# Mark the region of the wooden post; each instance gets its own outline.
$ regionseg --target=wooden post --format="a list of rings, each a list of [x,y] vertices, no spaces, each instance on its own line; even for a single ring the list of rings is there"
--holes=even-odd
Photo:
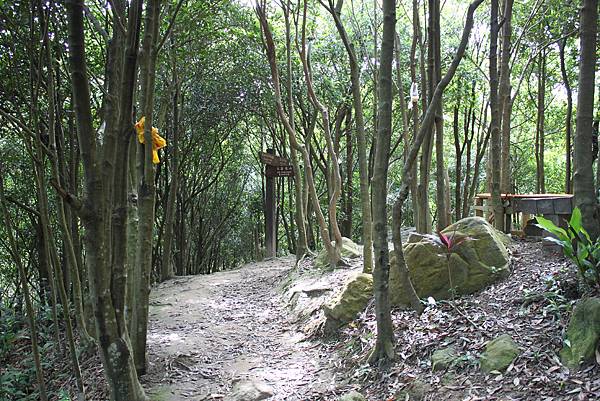
[[[276,247],[277,238],[276,227],[276,190],[275,177],[265,173],[266,178],[265,205],[265,239],[266,257],[268,258],[276,256]],[[267,149],[267,153],[275,155],[274,149]],[[267,164],[265,167],[265,172],[269,166]]]

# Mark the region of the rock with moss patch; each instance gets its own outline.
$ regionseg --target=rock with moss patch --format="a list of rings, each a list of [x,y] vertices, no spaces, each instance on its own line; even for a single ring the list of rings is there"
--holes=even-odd
[[[339,328],[356,318],[357,315],[365,309],[372,296],[373,288],[373,279],[371,274],[363,273],[359,273],[351,276],[342,289],[333,299],[323,306],[324,313],[326,318],[324,329],[326,333],[330,334],[334,332]]]
[[[584,298],[579,301],[574,310],[566,333],[565,344],[560,353],[562,363],[571,369],[577,370],[582,363],[593,361],[595,357],[595,352],[600,336],[600,298]]]
[[[431,357],[432,371],[439,371],[444,370],[451,366],[459,357],[454,347],[448,347],[440,349],[434,351]]]
[[[365,397],[363,395],[356,391],[352,391],[340,397],[339,401],[367,401]]]
[[[354,259],[362,257],[362,252],[360,246],[355,243],[350,239],[342,236],[342,243],[341,254],[342,258],[347,259]],[[330,264],[328,255],[326,249],[322,249],[318,254],[316,258],[314,263],[316,268],[323,269],[327,268]],[[335,241],[333,241],[331,245],[335,246]]]
[[[494,228],[484,219],[477,217],[470,217],[461,220],[443,230],[444,235],[451,236],[457,240],[468,238],[454,248],[448,260],[446,251],[433,236],[412,234],[404,248],[404,255],[413,285],[420,298],[432,297],[436,299],[448,299],[453,291],[458,295],[472,294],[509,275],[509,258],[505,243],[507,239],[505,235]],[[394,256],[390,258],[391,267],[390,274],[390,300],[393,306],[408,305],[408,299],[403,290]]]
[[[480,365],[482,370],[487,373],[494,371],[504,371],[514,360],[521,352],[518,346],[508,334],[503,334],[488,343],[480,359]]]

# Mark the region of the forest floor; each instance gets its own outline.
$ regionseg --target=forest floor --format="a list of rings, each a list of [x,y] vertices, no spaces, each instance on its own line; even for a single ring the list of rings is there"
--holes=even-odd
[[[434,400],[438,401],[513,400],[518,401],[600,400],[600,366],[596,364],[584,367],[578,372],[570,371],[561,364],[558,356],[573,307],[581,295],[577,285],[576,268],[554,249],[545,247],[540,241],[514,239],[509,248],[511,255],[511,275],[478,293],[451,301],[442,301],[428,306],[423,314],[417,317],[412,311],[393,310],[392,315],[395,328],[397,361],[387,371],[368,366],[363,362],[374,344],[375,322],[374,308],[372,304],[354,323],[344,330],[331,352],[341,354],[345,370],[352,372],[355,381],[369,400]],[[482,373],[478,365],[478,359],[487,342],[502,334],[509,334],[522,351],[505,372]],[[434,350],[453,346],[460,356],[457,362],[444,371],[432,372],[430,359]],[[595,355],[600,364],[600,353]]]
[[[293,322],[278,290],[280,284],[294,264],[293,256],[244,265],[241,269],[200,276],[178,277],[160,285],[152,290],[148,339],[149,357],[149,371],[143,381],[152,399],[173,401],[190,400],[220,400],[227,396],[236,380],[267,384],[277,400],[304,400],[327,399],[329,394],[335,391],[335,379],[331,357],[319,343],[307,341]]]
[[[179,277],[152,288],[148,345],[149,369],[142,381],[152,401],[226,401],[237,380],[266,384],[273,395],[270,401],[337,401],[341,395],[355,388],[372,401],[434,400],[438,401],[513,400],[525,401],[600,400],[600,368],[598,363],[573,373],[561,365],[558,356],[572,309],[580,295],[574,269],[568,260],[545,249],[541,242],[514,240],[510,246],[511,258],[511,276],[478,293],[429,305],[421,316],[396,308],[392,313],[395,328],[397,362],[386,369],[367,365],[366,359],[374,344],[376,327],[373,303],[335,338],[319,338],[320,305],[340,288],[347,277],[360,269],[361,260],[354,260],[349,268],[331,272],[316,271],[308,259],[295,269],[293,256],[244,265],[240,269],[208,275]],[[489,340],[506,333],[513,338],[522,352],[505,372],[481,373],[477,360]],[[81,360],[89,400],[104,400],[108,398],[101,365],[95,352],[87,351]],[[73,392],[74,382],[69,372],[67,359],[60,357],[50,362],[52,387]],[[430,358],[434,350],[453,346],[462,357],[445,371],[432,372]],[[26,352],[9,355],[8,366],[19,366]],[[17,344],[27,349],[24,336]]]

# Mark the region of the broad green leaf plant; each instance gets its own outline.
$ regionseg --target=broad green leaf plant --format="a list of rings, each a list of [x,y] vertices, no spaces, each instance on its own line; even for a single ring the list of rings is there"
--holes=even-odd
[[[600,239],[592,240],[582,224],[582,216],[579,208],[574,208],[566,229],[557,226],[551,221],[541,216],[536,216],[537,226],[554,235],[553,237],[546,237],[545,240],[558,244],[563,248],[564,254],[574,262],[577,266],[580,274],[586,284],[597,290],[600,288]]]

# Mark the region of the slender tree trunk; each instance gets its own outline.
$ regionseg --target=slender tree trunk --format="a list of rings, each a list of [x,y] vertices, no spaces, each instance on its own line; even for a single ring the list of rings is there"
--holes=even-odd
[[[448,190],[445,179],[447,172],[445,167],[444,152],[443,127],[443,102],[440,100],[435,121],[436,172],[436,183],[437,231],[440,231],[449,225],[451,220],[449,210],[449,206],[446,201]],[[430,12],[433,16],[434,26],[432,27],[434,42],[434,85],[438,84],[441,78],[441,48],[440,9],[440,0],[434,0],[434,8]]]
[[[352,124],[352,109],[348,108],[346,115],[345,129],[346,145],[346,158],[345,175],[346,183],[344,208],[345,212],[345,226],[344,231],[347,238],[353,238],[353,176],[354,154],[353,147]]]
[[[503,7],[502,41],[500,65],[499,92],[501,123],[501,180],[500,189],[502,193],[512,193],[511,182],[510,157],[510,128],[512,107],[511,94],[510,75],[511,71],[510,66],[512,26],[512,16],[513,0],[504,0]]]
[[[373,268],[372,227],[371,202],[369,190],[369,180],[368,163],[366,151],[367,146],[366,139],[365,125],[360,80],[360,68],[353,43],[351,42],[341,21],[340,13],[343,1],[338,1],[334,9],[332,0],[330,6],[329,10],[333,16],[338,32],[347,51],[350,67],[350,76],[352,87],[353,104],[355,113],[355,121],[357,133],[357,141],[359,168],[361,209],[362,216],[363,256],[364,263],[363,272],[371,272]]]
[[[580,208],[583,218],[583,225],[593,239],[597,238],[600,232],[597,200],[594,187],[592,141],[594,103],[596,52],[598,9],[598,0],[583,0],[580,16],[580,64],[578,90],[576,124],[576,130],[574,142],[574,165],[573,188],[576,206]]]
[[[371,362],[386,363],[395,359],[393,325],[391,317],[388,288],[389,276],[389,261],[387,211],[387,179],[392,122],[392,68],[396,19],[395,6],[395,0],[383,0],[383,33],[379,64],[378,124],[372,188],[375,262],[373,274],[377,329],[377,335],[375,347],[370,358]]]
[[[303,175],[298,160],[297,148],[290,145],[290,154],[294,176],[295,219],[298,230],[298,237],[295,252],[297,262],[309,252],[307,230],[307,225],[304,208],[303,181]],[[292,6],[290,1],[288,0],[284,10],[286,33],[286,59],[287,81],[287,102],[291,128],[295,131],[295,116],[294,111],[293,88],[292,84],[293,80],[291,32],[289,17],[289,13]]]
[[[419,20],[419,15],[418,0],[413,0],[413,37],[411,47],[411,62],[410,66],[411,74],[411,91],[413,85],[418,89],[416,69],[417,69],[416,49],[418,44],[421,50],[421,30]],[[410,188],[414,220],[414,227],[422,227],[422,222],[423,217],[420,205],[420,193],[418,189],[418,180],[417,171],[418,163],[413,163],[413,167],[410,173],[412,178]],[[416,137],[419,130],[419,98],[411,99],[412,105],[412,117],[413,123],[411,144],[414,143]],[[425,98],[426,92],[422,90],[421,99]],[[422,85],[425,80],[422,74]],[[422,53],[420,56],[422,62]]]
[[[71,235],[71,228],[69,227],[66,208],[67,206],[61,196],[57,196],[57,217],[62,236],[67,265],[67,269],[71,274],[71,279],[66,283],[73,282],[73,300],[75,308],[75,313],[77,325],[83,344],[86,346],[94,342],[88,333],[85,321],[85,317],[83,307],[83,296],[81,290],[81,284],[76,254]],[[58,153],[63,151],[64,146],[57,146],[56,123],[56,99],[54,75],[54,59],[51,51],[48,31],[47,29],[44,37],[44,41],[46,60],[48,66],[47,75],[47,86],[49,111],[48,116],[48,125],[49,147],[52,154],[51,160],[53,181],[59,185],[66,188],[68,184],[60,177],[67,177],[66,173],[63,156]]]
[[[174,61],[173,70],[173,82],[175,87],[173,97],[173,116],[172,127],[173,139],[170,146],[172,150],[170,153],[171,157],[169,163],[170,165],[171,177],[165,215],[165,235],[161,276],[161,281],[164,281],[174,276],[172,258],[173,248],[174,220],[179,177],[179,165],[178,161],[179,155],[179,118],[180,84],[177,72],[177,68]],[[172,55],[173,59],[176,56]]]
[[[341,259],[342,238],[337,219],[337,204],[341,194],[341,177],[337,154],[334,148],[332,136],[330,130],[330,125],[329,112],[317,97],[313,85],[309,51],[311,49],[306,47],[306,31],[307,11],[308,1],[304,0],[304,11],[302,27],[302,46],[300,50],[300,57],[302,62],[309,98],[317,110],[319,110],[322,118],[323,135],[326,141],[331,168],[330,179],[328,183],[328,189],[330,196],[328,206],[328,212],[329,222],[335,243],[334,252],[330,256],[331,266],[335,267]]]
[[[498,19],[498,0],[491,0],[490,46],[489,61],[490,93],[491,119],[490,123],[491,143],[490,155],[491,179],[491,200],[494,213],[494,226],[499,230],[504,231],[504,210],[502,202],[500,189],[501,157],[501,137],[499,127],[500,112],[499,108],[498,91],[498,73],[497,60],[498,32],[499,28]]]
[[[544,172],[545,168],[544,164],[545,142],[545,99],[546,77],[546,55],[544,50],[540,54],[538,61],[538,80],[537,103],[536,141],[536,189],[537,193],[545,193],[545,176]]]
[[[572,193],[572,167],[571,163],[572,139],[572,113],[573,109],[572,90],[567,73],[565,59],[565,49],[568,39],[566,37],[558,42],[561,74],[563,83],[567,94],[567,106],[565,120],[565,184],[564,188],[566,193]]]

